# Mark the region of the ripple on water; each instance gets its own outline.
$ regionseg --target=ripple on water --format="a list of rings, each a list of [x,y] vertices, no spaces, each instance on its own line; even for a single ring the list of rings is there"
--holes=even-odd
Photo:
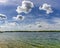
[[[0,33],[0,48],[58,48],[56,47],[60,48],[60,33],[53,32],[49,33],[51,32],[19,32],[15,33],[17,32],[13,33],[12,32],[8,33]]]

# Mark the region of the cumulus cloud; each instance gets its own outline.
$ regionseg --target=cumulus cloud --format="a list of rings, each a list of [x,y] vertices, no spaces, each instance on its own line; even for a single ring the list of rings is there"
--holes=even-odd
[[[44,3],[41,8],[41,6],[38,8],[41,10],[45,10],[47,14],[53,13],[53,11],[51,7],[52,6],[46,3]]]
[[[24,16],[20,15],[17,15],[17,17],[13,17],[13,19],[17,21],[18,20],[24,20]]]
[[[0,20],[4,20],[7,19],[6,15],[2,14],[0,14]]]
[[[30,1],[22,1],[22,5],[17,7],[16,11],[18,12],[16,13],[23,13],[21,12],[28,13],[32,10],[32,9],[34,6],[32,2]]]

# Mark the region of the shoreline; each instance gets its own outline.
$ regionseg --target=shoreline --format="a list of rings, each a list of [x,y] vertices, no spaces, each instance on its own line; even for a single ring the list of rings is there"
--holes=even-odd
[[[40,31],[0,31],[0,33],[5,32],[60,32],[60,30],[44,30]]]

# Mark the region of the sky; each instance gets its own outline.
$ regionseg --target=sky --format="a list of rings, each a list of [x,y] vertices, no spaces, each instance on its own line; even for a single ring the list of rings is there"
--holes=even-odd
[[[60,30],[60,7],[59,3],[60,5],[60,0],[52,0],[54,1],[50,0],[0,0],[0,31],[5,31],[6,30],[10,31],[15,30],[22,30],[26,31],[24,30],[33,31],[47,30]]]

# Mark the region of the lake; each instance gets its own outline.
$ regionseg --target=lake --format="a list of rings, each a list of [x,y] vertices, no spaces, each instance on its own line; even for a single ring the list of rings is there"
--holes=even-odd
[[[4,33],[0,33],[0,48],[60,48],[60,32],[6,32]]]

